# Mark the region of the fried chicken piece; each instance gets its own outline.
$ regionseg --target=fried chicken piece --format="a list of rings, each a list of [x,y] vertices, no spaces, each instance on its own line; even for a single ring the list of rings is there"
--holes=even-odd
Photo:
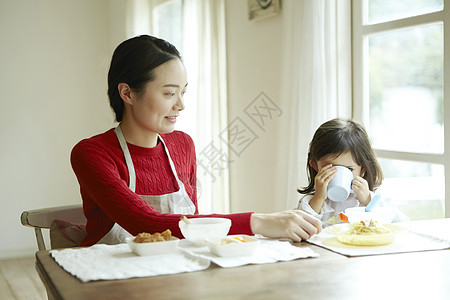
[[[147,233],[146,232],[140,233],[135,237],[134,242],[139,243],[158,242],[171,240],[172,236],[171,233],[172,232],[168,229],[161,233],[157,232],[153,234]]]

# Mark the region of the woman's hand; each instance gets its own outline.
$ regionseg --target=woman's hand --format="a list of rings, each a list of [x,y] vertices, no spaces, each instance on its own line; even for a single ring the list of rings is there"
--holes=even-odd
[[[367,206],[369,203],[371,199],[370,194],[368,183],[365,179],[359,176],[355,176],[352,184],[352,188],[355,193],[358,200],[363,206]]]
[[[270,238],[288,238],[296,242],[309,239],[313,235],[321,232],[322,226],[320,220],[300,210],[290,210],[281,212],[268,214],[260,214],[254,213],[251,218],[251,227],[254,234],[260,234]]]

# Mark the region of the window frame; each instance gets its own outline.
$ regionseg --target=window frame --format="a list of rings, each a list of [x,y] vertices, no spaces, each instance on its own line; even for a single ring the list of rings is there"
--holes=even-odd
[[[450,49],[450,9],[445,4],[445,0],[443,10],[422,15],[374,24],[364,24],[364,20],[368,20],[364,14],[366,2],[365,0],[352,0],[352,71],[353,75],[352,82],[352,118],[364,124],[368,129],[369,125],[369,82],[368,73],[364,68],[364,54],[367,53],[367,36],[376,33],[432,23],[443,22],[444,37],[444,80],[443,84],[444,104],[444,154],[438,154],[417,153],[411,152],[374,149],[378,157],[382,158],[443,165],[444,166],[445,184],[444,217],[450,218],[450,106],[450,89],[450,51],[445,49]]]

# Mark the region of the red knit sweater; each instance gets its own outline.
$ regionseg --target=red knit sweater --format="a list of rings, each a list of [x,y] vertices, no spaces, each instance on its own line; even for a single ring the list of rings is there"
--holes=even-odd
[[[178,226],[180,215],[160,213],[137,195],[160,195],[174,192],[178,190],[178,186],[171,170],[167,156],[161,142],[155,148],[146,148],[133,145],[128,143],[136,174],[136,194],[128,188],[129,176],[123,153],[113,129],[104,133],[81,141],[73,149],[71,155],[71,164],[79,183],[83,204],[84,213],[87,219],[86,229],[87,235],[81,245],[88,246],[95,244],[108,232],[116,222],[133,235],[143,232],[155,233],[170,229],[175,236],[183,238]],[[185,133],[177,131],[162,135],[175,166],[179,178],[185,185],[186,191],[196,207],[195,217],[211,216],[228,218],[232,220],[231,234],[252,234],[250,223],[251,213],[243,213],[224,215],[199,215],[196,194],[196,161],[194,144],[191,138]]]

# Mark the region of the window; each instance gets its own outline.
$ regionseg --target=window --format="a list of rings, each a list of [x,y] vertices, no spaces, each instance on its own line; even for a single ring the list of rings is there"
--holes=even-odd
[[[444,52],[445,45],[450,49],[450,18],[444,14],[444,0],[417,0],[401,1],[379,0],[357,0],[353,2],[352,26],[353,36],[353,117],[365,125],[377,154],[385,176],[382,192],[393,200],[401,210],[413,220],[450,217],[450,193],[445,194],[445,190],[450,191],[450,155],[445,153],[450,149],[450,114],[443,109],[450,106],[450,98],[443,87],[450,87],[450,51]]]
[[[182,0],[160,0],[156,1],[155,5],[152,11],[152,34],[158,37],[166,40],[171,42],[182,54],[183,52],[182,46],[183,44],[183,29],[182,25],[183,21]]]

